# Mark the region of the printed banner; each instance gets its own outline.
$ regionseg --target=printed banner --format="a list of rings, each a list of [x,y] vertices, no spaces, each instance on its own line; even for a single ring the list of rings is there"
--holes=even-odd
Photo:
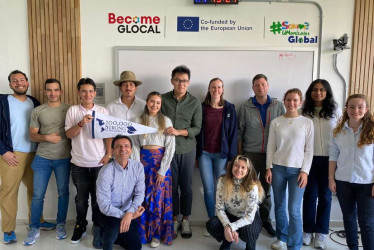
[[[110,138],[114,137],[119,134],[124,135],[128,135],[128,136],[141,134],[154,133],[158,132],[158,129],[146,126],[129,121],[124,120],[116,117],[106,115],[93,111],[92,115],[94,118],[92,121],[92,138]]]

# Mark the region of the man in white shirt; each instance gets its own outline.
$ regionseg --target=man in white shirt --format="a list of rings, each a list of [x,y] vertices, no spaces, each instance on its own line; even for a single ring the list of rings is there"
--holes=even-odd
[[[135,95],[137,89],[143,82],[136,80],[135,74],[131,71],[123,71],[120,76],[120,80],[114,81],[113,84],[120,87],[119,88],[122,94],[119,98],[108,104],[107,108],[110,115],[116,117],[129,121],[133,121],[137,118],[143,113],[146,102]]]
[[[91,78],[81,78],[77,84],[78,94],[81,100],[81,104],[72,106],[67,111],[65,124],[66,136],[71,139],[71,144],[72,148],[71,155],[71,173],[73,184],[75,185],[77,192],[75,199],[77,216],[73,235],[71,239],[71,243],[78,243],[86,233],[86,227],[88,223],[86,218],[88,207],[89,194],[91,197],[92,220],[94,225],[94,235],[93,246],[98,249],[102,249],[102,242],[101,238],[102,232],[101,214],[96,199],[96,180],[99,172],[102,166],[108,163],[111,157],[111,147],[108,139],[92,139],[91,122],[93,118],[93,112],[97,112],[108,116],[108,111],[103,107],[99,106],[94,103],[94,99],[96,95],[96,84]]]

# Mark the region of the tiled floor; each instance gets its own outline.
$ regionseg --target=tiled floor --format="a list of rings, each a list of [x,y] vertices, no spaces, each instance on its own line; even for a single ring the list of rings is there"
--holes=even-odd
[[[41,231],[41,235],[37,240],[34,245],[25,247],[22,243],[27,233],[27,226],[23,223],[18,223],[16,231],[18,242],[13,244],[7,245],[0,243],[0,249],[19,250],[31,249],[44,250],[55,250],[78,249],[93,249],[92,244],[92,235],[88,232],[86,237],[78,244],[71,244],[70,240],[73,230],[73,224],[67,224],[68,238],[64,240],[55,240],[55,231]],[[161,245],[158,249],[198,250],[211,249],[219,249],[220,244],[211,237],[206,237],[202,235],[202,227],[198,226],[192,226],[193,235],[191,239],[184,239],[179,236],[173,242],[172,246]],[[274,239],[268,237],[263,234],[261,234],[257,242],[257,250],[270,249],[270,246]],[[329,238],[328,240],[327,249],[340,250],[347,249],[347,247],[334,242]],[[238,245],[233,245],[231,249],[245,249],[245,244],[239,241]],[[333,239],[337,239],[340,243],[345,243],[345,239],[339,239],[336,234],[332,234]],[[305,246],[301,249],[306,250],[316,249],[313,247],[307,247]],[[143,245],[143,249],[152,249],[147,245]],[[123,249],[120,247],[115,245],[114,249]],[[90,224],[87,231],[90,232],[91,228]],[[341,228],[333,228],[333,230],[341,230]]]

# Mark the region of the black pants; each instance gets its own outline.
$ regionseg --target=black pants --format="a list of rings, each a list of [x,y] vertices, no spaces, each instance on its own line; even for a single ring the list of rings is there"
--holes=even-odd
[[[191,215],[192,199],[192,179],[195,162],[196,148],[191,151],[183,154],[174,154],[171,164],[172,182],[173,216],[177,216],[181,213],[183,216],[187,216]],[[179,188],[181,193],[179,196]]]
[[[258,238],[262,228],[262,223],[258,212],[257,211],[255,217],[252,223],[237,230],[239,237],[242,241],[246,242],[246,250],[256,250],[256,242]],[[206,229],[216,240],[220,242],[225,239],[224,232],[224,228],[217,215],[209,220],[206,224]],[[226,212],[228,219],[232,222],[236,221],[240,218],[234,216]]]
[[[91,196],[92,220],[95,225],[101,225],[100,218],[101,213],[98,206],[96,196],[96,180],[100,171],[101,167],[89,168],[81,167],[71,164],[71,174],[73,183],[76,187],[77,193],[75,197],[76,209],[77,216],[76,219],[76,224],[86,227],[88,222],[86,218],[89,204],[88,203],[90,194]]]
[[[139,227],[137,219],[132,220],[130,226],[129,231],[123,233],[119,233],[121,219],[109,216],[103,215],[104,226],[103,239],[103,250],[112,250],[114,242],[119,245],[126,249],[133,250],[137,250],[142,248],[139,232]]]
[[[244,152],[244,155],[249,158],[252,162],[255,169],[257,173],[262,186],[263,187],[265,196],[263,202],[260,204],[259,209],[261,219],[263,224],[271,224],[270,212],[271,210],[272,205],[271,196],[271,188],[270,190],[271,185],[267,182],[265,178],[266,172],[266,153],[258,153]]]
[[[347,244],[350,250],[358,250],[358,237],[357,218],[361,233],[361,238],[364,250],[374,250],[374,199],[371,195],[373,184],[359,184],[336,180],[336,193],[343,215],[343,220]]]

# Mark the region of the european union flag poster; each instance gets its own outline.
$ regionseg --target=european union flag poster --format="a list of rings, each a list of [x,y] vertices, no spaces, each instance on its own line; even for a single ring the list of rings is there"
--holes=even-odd
[[[177,20],[177,31],[184,32],[198,32],[199,30],[199,17],[179,17],[178,15]]]

